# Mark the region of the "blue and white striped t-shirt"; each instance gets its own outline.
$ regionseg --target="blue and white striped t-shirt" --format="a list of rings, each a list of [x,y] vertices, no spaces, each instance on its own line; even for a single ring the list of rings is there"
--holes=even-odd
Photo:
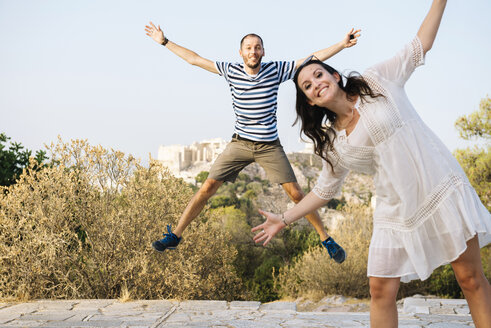
[[[277,61],[261,63],[261,68],[256,76],[250,76],[245,72],[243,63],[216,62],[216,67],[220,75],[224,76],[230,86],[234,111],[236,116],[236,120],[234,132],[242,137],[250,140],[267,142],[276,140],[278,138],[276,113],[277,109],[277,96],[280,83],[281,83],[293,78],[295,71],[295,62]]]

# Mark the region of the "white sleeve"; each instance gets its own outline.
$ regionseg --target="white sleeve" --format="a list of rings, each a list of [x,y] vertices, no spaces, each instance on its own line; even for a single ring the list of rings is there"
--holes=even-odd
[[[402,86],[405,84],[415,69],[417,67],[424,64],[424,54],[421,42],[417,36],[412,41],[404,46],[396,55],[389,59],[375,65],[368,69],[366,72],[370,72],[382,77],[387,80],[392,81]]]
[[[323,161],[323,168],[315,186],[312,191],[316,195],[320,198],[325,200],[329,200],[333,198],[339,194],[345,178],[349,172],[349,170],[339,165],[334,165],[333,170],[331,167],[324,159]]]

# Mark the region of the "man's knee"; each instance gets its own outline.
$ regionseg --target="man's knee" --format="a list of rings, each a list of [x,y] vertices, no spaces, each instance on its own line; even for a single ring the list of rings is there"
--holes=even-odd
[[[216,180],[212,179],[206,179],[205,181],[197,193],[204,197],[208,197],[208,198],[214,195],[220,186],[223,182],[221,181]]]
[[[297,203],[301,201],[304,197],[305,196],[301,188],[298,184],[299,183],[291,183],[293,184],[284,186],[291,200],[295,203]]]

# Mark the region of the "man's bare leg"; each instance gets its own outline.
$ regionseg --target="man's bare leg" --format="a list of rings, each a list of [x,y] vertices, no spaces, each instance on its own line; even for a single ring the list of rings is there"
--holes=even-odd
[[[310,213],[305,216],[315,229],[319,235],[321,240],[322,244],[327,250],[332,259],[334,259],[338,263],[343,263],[346,257],[346,251],[330,237],[327,232],[317,211],[313,211],[315,212]],[[284,189],[292,200],[296,203],[300,202],[303,198],[304,194],[297,182],[291,182],[282,184]]]
[[[315,229],[319,235],[322,242],[323,241],[330,237],[327,232],[317,211],[313,211],[315,212],[310,213],[305,216],[306,218]],[[291,200],[295,203],[299,202],[304,198],[304,194],[300,186],[297,182],[290,182],[286,183],[283,183],[282,186]]]
[[[181,237],[184,231],[194,218],[196,218],[202,210],[208,200],[216,193],[218,189],[223,183],[223,181],[213,180],[215,179],[207,178],[203,184],[196,194],[193,196],[180,218],[177,226],[173,232],[179,237]]]

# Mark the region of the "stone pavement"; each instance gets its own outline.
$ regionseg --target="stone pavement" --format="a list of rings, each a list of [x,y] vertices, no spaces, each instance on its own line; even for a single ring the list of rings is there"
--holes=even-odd
[[[258,302],[194,301],[144,300],[140,301],[120,302],[116,300],[65,300],[57,301],[42,300],[24,303],[0,303],[0,328],[7,327],[152,327],[189,327],[240,328],[255,327],[266,328],[281,327],[285,328],[346,327],[369,327],[369,312],[335,312],[336,308],[313,312],[305,312],[297,311],[297,304],[293,302],[277,302],[262,304]],[[465,300],[412,297],[399,302],[399,327],[411,328],[422,327],[443,328],[474,327]]]

